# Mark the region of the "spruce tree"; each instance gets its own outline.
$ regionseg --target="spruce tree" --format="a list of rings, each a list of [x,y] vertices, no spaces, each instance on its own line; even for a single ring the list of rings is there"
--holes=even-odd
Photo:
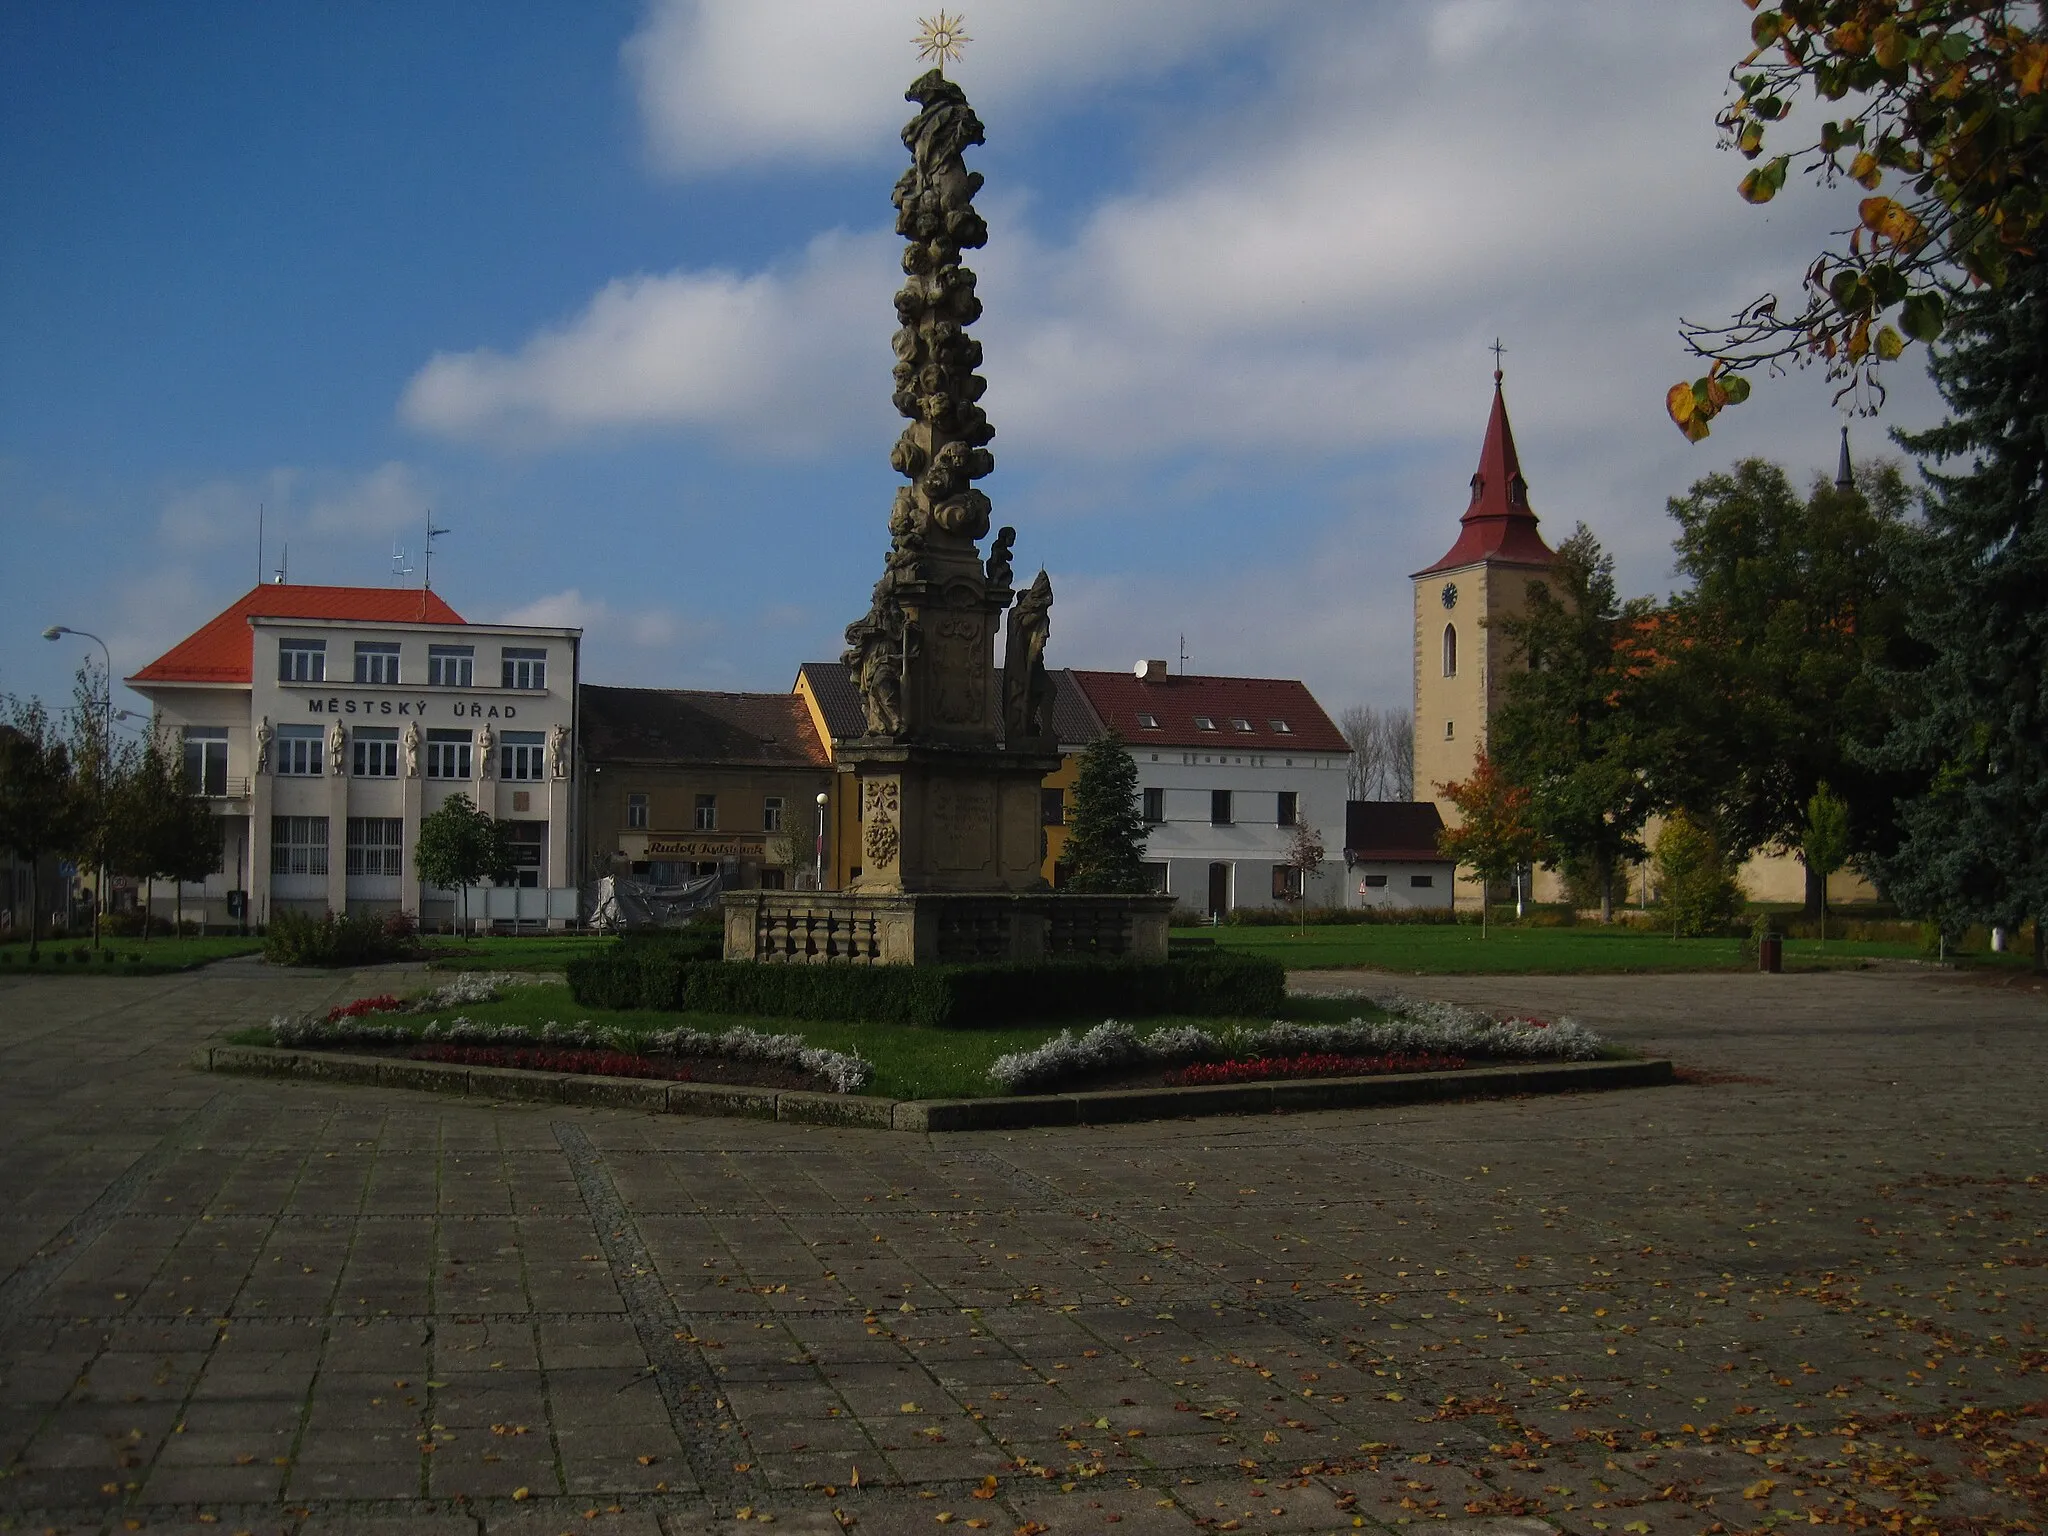
[[[1933,656],[1922,670],[1894,678],[1900,697],[1899,719],[1881,751],[1885,762],[1932,772],[1931,788],[1901,805],[1901,844],[1879,869],[1887,892],[1910,911],[1949,921],[1959,918],[2011,925],[2034,918],[2036,969],[2048,969],[2048,640],[2048,416],[2048,262],[2014,268],[2003,287],[1974,296],[1958,308],[1950,343],[1937,351],[1930,371],[1951,415],[1929,432],[1894,434],[1900,444],[1921,457],[1928,488],[1925,537],[1913,549],[1908,623]]]
[[[1071,874],[1066,888],[1079,893],[1138,894],[1151,889],[1143,865],[1146,830],[1140,806],[1137,767],[1122,738],[1112,730],[1090,744],[1081,755],[1073,796],[1074,805],[1065,852]]]

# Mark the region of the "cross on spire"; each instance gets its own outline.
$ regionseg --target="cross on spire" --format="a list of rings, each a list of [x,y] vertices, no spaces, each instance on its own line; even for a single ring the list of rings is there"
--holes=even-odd
[[[1501,365],[1501,358],[1506,349],[1498,337],[1489,349],[1495,354],[1496,366],[1494,378],[1497,385],[1503,381],[1503,373]]]

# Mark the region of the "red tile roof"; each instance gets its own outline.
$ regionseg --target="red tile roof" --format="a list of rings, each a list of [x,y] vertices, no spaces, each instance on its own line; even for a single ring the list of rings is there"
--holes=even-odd
[[[1538,521],[1527,503],[1527,485],[1522,475],[1497,372],[1496,387],[1477,473],[1472,478],[1472,498],[1461,518],[1460,534],[1449,551],[1437,562],[1414,575],[1420,577],[1489,560],[1547,566],[1556,558],[1538,531]]]
[[[1141,681],[1132,672],[1074,671],[1070,674],[1105,726],[1115,730],[1134,748],[1152,744],[1214,752],[1259,751],[1263,752],[1348,753],[1349,744],[1303,683],[1298,680],[1170,675],[1158,681]],[[1197,724],[1203,717],[1213,722],[1213,730]],[[1156,727],[1143,724],[1141,715],[1157,721]]]
[[[1438,839],[1444,828],[1440,811],[1433,802],[1370,802],[1348,801],[1344,852],[1351,861],[1451,863],[1439,850]]]
[[[351,620],[372,623],[423,622],[458,624],[466,621],[431,590],[366,588],[270,584],[257,586],[201,628],[127,680],[132,683],[251,683],[253,638],[248,619],[255,617]]]

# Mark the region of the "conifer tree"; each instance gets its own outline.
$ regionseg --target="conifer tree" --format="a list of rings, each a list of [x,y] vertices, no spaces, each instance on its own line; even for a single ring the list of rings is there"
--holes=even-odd
[[[1136,894],[1151,889],[1142,865],[1146,835],[1140,804],[1137,766],[1122,738],[1112,730],[1090,744],[1081,755],[1074,791],[1074,804],[1066,847],[1066,861],[1071,872],[1066,888],[1079,893]]]
[[[1926,468],[1928,538],[1915,545],[1908,614],[1912,631],[1933,653],[1925,669],[1899,678],[1900,716],[1881,753],[1885,762],[1932,771],[1929,791],[1902,804],[1900,845],[1878,870],[1888,892],[1910,912],[2012,925],[2034,918],[2036,969],[2048,965],[2048,635],[2048,392],[2048,264],[2037,260],[2014,270],[2003,288],[1967,300],[1930,370],[1951,414],[1939,427],[1897,439],[1929,464],[1955,463],[1955,471]]]

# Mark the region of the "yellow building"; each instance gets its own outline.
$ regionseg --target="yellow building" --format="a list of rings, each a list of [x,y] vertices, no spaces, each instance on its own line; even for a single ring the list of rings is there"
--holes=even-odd
[[[1413,575],[1413,696],[1414,792],[1418,800],[1433,800],[1448,826],[1458,824],[1458,812],[1436,786],[1465,779],[1487,743],[1488,721],[1499,703],[1510,658],[1499,622],[1526,612],[1530,584],[1543,579],[1556,557],[1539,532],[1506,412],[1499,371],[1495,372],[1495,391],[1478,465],[1456,539],[1443,557]],[[1804,869],[1795,855],[1762,851],[1745,862],[1737,875],[1750,901],[1796,903],[1804,898]],[[1829,902],[1873,901],[1879,893],[1862,877],[1845,869],[1829,879]],[[1538,870],[1531,884],[1534,900],[1561,900],[1563,884],[1554,871]],[[1617,899],[1655,899],[1645,888],[1646,869],[1632,870]],[[1455,887],[1460,901],[1480,899],[1478,883],[1462,871]],[[1646,828],[1646,839],[1654,842],[1657,822]],[[1842,476],[1847,477],[1846,440]]]

